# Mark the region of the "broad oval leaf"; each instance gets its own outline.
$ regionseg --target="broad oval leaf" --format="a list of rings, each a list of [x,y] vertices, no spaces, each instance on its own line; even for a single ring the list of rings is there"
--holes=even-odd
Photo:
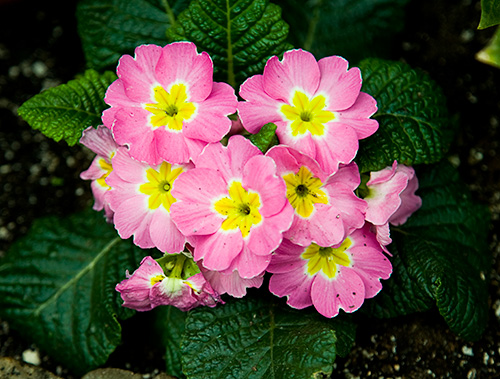
[[[262,72],[266,62],[272,55],[279,55],[291,47],[285,40],[288,33],[288,26],[281,18],[281,8],[267,0],[193,0],[187,9],[180,14],[175,25],[168,29],[167,36],[174,41],[180,41],[187,40],[195,43],[199,49],[208,52],[214,61],[214,75],[217,80],[227,82],[235,88],[248,77]]]
[[[360,168],[361,172],[376,171],[391,165],[395,159],[401,164],[410,165],[435,163],[441,159],[447,151],[454,135],[453,127],[450,122],[446,105],[446,99],[440,87],[426,74],[418,70],[414,70],[406,64],[399,62],[376,59],[366,59],[359,64],[363,77],[363,85],[362,90],[373,96],[377,102],[378,110],[373,117],[379,122],[379,128],[375,134],[366,139],[361,141],[356,161]]]
[[[500,1],[496,0],[481,0],[481,16],[479,24],[477,29],[484,29],[496,25],[500,24]]]
[[[477,53],[475,57],[479,61],[490,65],[495,67],[500,68],[500,27],[498,27],[493,36],[486,46]]]
[[[190,312],[186,321],[185,335],[182,343],[183,359],[183,370],[188,378],[305,378],[331,374],[336,355],[346,356],[351,348],[354,340],[355,328],[351,322],[340,318],[330,320],[307,310],[296,311],[287,306],[279,305],[275,299],[257,299],[253,296],[238,300],[232,300],[224,305],[213,308],[196,309]]]
[[[184,0],[171,1],[151,0],[114,0],[110,1],[98,0],[83,0],[78,3],[76,15],[78,23],[78,29],[88,67],[98,70],[114,67],[122,54],[133,54],[134,48],[142,44],[157,44],[162,46],[166,44],[165,32],[175,21],[176,15],[187,6],[188,1]]]
[[[395,253],[394,271],[391,278],[387,281],[381,294],[368,304],[377,316],[390,317],[427,309],[434,303],[452,331],[465,339],[472,340],[478,339],[485,329],[487,323],[488,305],[488,291],[486,279],[490,268],[490,255],[487,239],[490,218],[487,208],[473,201],[469,192],[465,186],[459,179],[456,171],[449,163],[442,163],[434,167],[427,167],[417,172],[420,185],[418,194],[422,197],[423,205],[405,224],[398,228],[391,228],[394,243],[388,248]]]
[[[279,143],[278,139],[275,133],[277,126],[273,123],[264,124],[257,134],[250,134],[247,138],[265,154],[271,147]]]
[[[121,341],[121,328],[117,318],[126,319],[134,312],[121,307],[121,300],[114,288],[117,283],[125,278],[125,268],[136,267],[142,257],[141,250],[135,247],[128,241],[120,240],[112,226],[105,222],[102,213],[89,210],[64,219],[52,217],[37,220],[26,236],[15,243],[8,252],[7,257],[0,262],[0,315],[9,322],[10,326],[35,343],[43,350],[76,373],[82,374],[105,363],[109,355]]]
[[[46,136],[57,141],[64,140],[71,146],[76,144],[81,137],[83,130],[90,126],[95,126],[102,124],[101,117],[102,111],[108,107],[104,102],[104,98],[107,87],[117,78],[113,72],[106,72],[102,75],[93,70],[87,70],[82,76],[65,84],[46,90],[23,103],[17,113],[34,129],[39,130]]]
[[[290,24],[289,39],[294,46],[303,48],[314,54],[317,59],[332,55],[340,55],[352,62],[359,62],[362,58],[373,57],[388,57],[394,45],[395,36],[403,29],[404,24],[405,6],[409,0],[320,0],[314,1],[292,0],[279,0],[275,2],[283,8],[283,19]]]

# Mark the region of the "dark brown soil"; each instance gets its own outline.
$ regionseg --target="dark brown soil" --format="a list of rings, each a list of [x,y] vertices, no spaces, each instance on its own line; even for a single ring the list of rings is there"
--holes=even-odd
[[[412,0],[408,7],[405,29],[399,38],[393,57],[425,70],[440,84],[447,96],[451,114],[459,120],[460,131],[452,148],[452,154],[463,178],[469,185],[474,197],[488,205],[492,212],[492,227],[490,238],[493,263],[490,290],[490,320],[488,329],[482,339],[473,343],[464,341],[450,332],[440,315],[433,311],[390,320],[374,320],[359,327],[356,345],[348,357],[336,360],[334,377],[357,378],[500,378],[500,245],[498,241],[500,206],[500,157],[498,153],[500,113],[500,70],[476,61],[474,55],[486,44],[495,29],[477,30],[480,14],[480,2],[459,0]],[[0,186],[0,259],[12,242],[25,234],[34,219],[49,214],[66,215],[89,205],[91,200],[88,184],[79,179],[79,173],[88,167],[91,157],[84,149],[52,141],[32,129],[16,115],[18,106],[42,89],[66,82],[85,69],[74,16],[75,4],[69,1],[0,0]],[[163,369],[163,363],[157,351],[145,352],[142,345],[140,357],[120,348],[109,361],[116,367],[128,368],[145,373]],[[0,320],[0,356],[9,356],[21,360],[23,351],[36,347],[28,340],[23,339]],[[41,366],[64,377],[71,377],[66,370],[41,352]],[[136,337],[126,324],[124,337],[131,345]]]

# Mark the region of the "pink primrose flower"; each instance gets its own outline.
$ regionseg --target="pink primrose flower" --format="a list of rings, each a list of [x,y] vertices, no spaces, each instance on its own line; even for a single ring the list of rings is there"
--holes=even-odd
[[[265,154],[273,159],[277,166],[277,174],[284,179],[287,188],[286,195],[289,202],[295,210],[294,219],[290,229],[284,233],[284,238],[288,239],[294,243],[303,246],[309,246],[312,242],[322,246],[330,246],[342,242],[351,231],[364,226],[364,214],[366,207],[366,202],[356,196],[353,191],[360,185],[360,177],[358,169],[355,163],[340,167],[335,174],[327,175],[315,160],[291,148],[281,145],[276,145]]]
[[[112,107],[103,112],[103,123],[112,130],[116,140],[121,145],[127,145],[133,158],[155,165],[165,161],[173,163],[185,163],[195,158],[207,143],[219,141],[230,130],[231,121],[227,116],[236,112],[237,100],[233,88],[225,83],[213,82],[213,62],[206,52],[198,53],[194,44],[190,42],[177,42],[162,47],[154,45],[141,45],[135,49],[135,57],[125,55],[120,58],[117,70],[118,79],[109,86],[104,101]]]
[[[276,55],[271,57],[266,64],[263,74],[252,76],[243,83],[240,89],[240,96],[247,101],[238,103],[238,112],[244,127],[251,133],[257,133],[264,124],[271,122],[277,125],[276,133],[281,143],[291,147],[316,160],[327,174],[335,173],[340,163],[350,163],[358,151],[358,141],[371,135],[378,129],[378,121],[369,118],[377,111],[376,102],[373,97],[360,91],[362,82],[359,68],[348,69],[348,63],[344,58],[337,56],[326,57],[317,61],[311,53],[299,49],[285,52],[281,62]]]
[[[126,239],[132,236],[135,244],[142,248],[156,247],[163,252],[176,253],[183,251],[186,240],[184,236],[173,223],[170,214],[171,205],[177,200],[172,196],[172,190],[179,175],[194,166],[190,163],[182,165],[172,164],[165,161],[160,164],[152,166],[134,159],[129,156],[126,148],[120,147],[112,160],[113,170],[105,181],[112,187],[105,196],[114,212],[114,221],[115,227],[122,238]]]
[[[314,243],[307,247],[297,245],[285,239],[281,246],[277,249],[267,270],[273,274],[270,280],[269,288],[272,293],[280,297],[286,296],[288,304],[294,308],[301,309],[313,305],[318,312],[326,317],[335,317],[341,308],[348,313],[353,312],[360,308],[365,298],[372,298],[381,290],[382,286],[379,279],[388,279],[392,271],[392,265],[383,252],[373,233],[369,229],[369,224],[362,228],[355,230],[340,244],[328,247],[322,247]]]
[[[92,209],[98,211],[104,209],[105,216],[108,222],[112,222],[113,216],[113,212],[105,199],[105,195],[111,187],[104,181],[112,170],[111,160],[117,151],[118,145],[115,141],[110,130],[101,125],[96,128],[90,127],[83,131],[80,143],[87,147],[96,154],[96,156],[87,170],[83,171],[79,176],[85,180],[92,180],[91,184],[91,188],[95,201]]]
[[[280,245],[283,232],[289,228],[293,217],[293,209],[287,201],[285,184],[282,179],[276,176],[276,167],[272,159],[263,155],[258,148],[245,138],[239,135],[230,137],[226,148],[220,143],[208,145],[195,162],[195,168],[182,174],[177,180],[171,194],[178,200],[172,205],[171,212],[172,217],[179,230],[188,237],[188,241],[194,248],[194,261],[203,260],[203,266],[209,270],[230,273],[236,269],[242,278],[249,279],[260,275],[266,268],[270,261],[272,252]]]
[[[127,279],[116,285],[116,289],[120,294],[124,302],[122,306],[141,311],[147,311],[161,305],[173,305],[183,311],[187,311],[198,306],[207,306],[214,307],[217,303],[221,301],[219,296],[205,279],[200,272],[186,279],[166,276],[164,271],[157,261],[148,255],[142,261],[139,268],[131,275],[127,271],[126,275]]]
[[[386,246],[392,242],[390,237],[389,224],[400,225],[404,223],[410,215],[420,208],[422,201],[415,193],[418,188],[418,181],[413,168],[403,165],[398,165],[397,161],[394,161],[392,166],[370,174],[370,179],[367,183],[368,195],[363,198],[368,204],[365,219],[374,225],[377,232],[377,237],[382,246]]]

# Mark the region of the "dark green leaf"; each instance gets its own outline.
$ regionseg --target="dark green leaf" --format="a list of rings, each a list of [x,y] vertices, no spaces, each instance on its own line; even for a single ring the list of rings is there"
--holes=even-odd
[[[214,75],[216,80],[226,82],[235,87],[250,76],[262,73],[265,64],[270,56],[279,54],[292,47],[285,42],[288,32],[288,26],[281,18],[281,8],[274,4],[270,4],[268,0],[194,0],[185,11],[180,14],[176,24],[167,31],[167,36],[174,41],[188,40],[195,43],[199,49],[208,52],[214,61]]]
[[[446,105],[446,99],[440,87],[422,71],[414,70],[404,63],[375,59],[366,59],[359,64],[363,77],[363,91],[373,96],[377,100],[378,112],[373,116],[379,123],[379,128],[375,134],[364,140],[360,140],[360,147],[356,160],[362,172],[376,171],[391,165],[395,159],[402,164],[410,165],[435,163],[441,159],[448,149],[454,135],[452,126],[450,122]]]
[[[396,34],[402,30],[404,19],[404,8],[409,0],[318,0],[314,1],[292,0],[280,0],[275,2],[283,8],[283,19],[290,24],[290,40],[294,46],[303,48],[313,53],[317,59],[332,55],[340,55],[351,61],[355,62],[368,57],[388,57]]]
[[[172,306],[164,306],[155,309],[157,321],[156,329],[160,331],[162,343],[165,349],[166,372],[171,375],[178,377],[182,377],[181,356],[181,343],[185,328],[186,313]]]
[[[104,98],[107,87],[117,78],[113,72],[107,72],[102,75],[93,70],[87,70],[83,76],[56,87],[47,90],[33,97],[24,103],[19,109],[19,114],[34,129],[40,130],[44,135],[57,141],[64,140],[71,146],[77,143],[81,137],[83,130],[90,126],[102,125],[101,118],[102,111],[108,106],[104,103]]]
[[[187,6],[188,0],[167,1],[157,0],[136,0],[132,1],[126,0],[83,0],[78,3],[77,11],[78,29],[88,67],[98,70],[114,67],[122,54],[133,54],[134,48],[142,44],[155,44],[163,46],[166,42],[165,31],[173,24],[178,13]]]
[[[464,339],[473,340],[478,339],[486,327],[488,307],[488,292],[486,279],[490,266],[490,255],[487,239],[489,228],[489,214],[487,208],[474,202],[466,187],[459,179],[456,170],[447,163],[442,163],[436,167],[428,168],[418,172],[420,185],[419,193],[423,201],[422,207],[405,224],[398,228],[391,228],[394,242],[389,249],[396,253],[394,271],[392,277],[386,284],[379,298],[370,303],[376,315],[389,317],[427,309],[433,302],[438,306],[439,311],[453,331]]]
[[[496,25],[500,24],[500,0],[481,0],[481,16],[479,25],[477,29],[484,29]]]
[[[268,149],[275,145],[279,143],[278,139],[275,133],[276,129],[276,125],[272,123],[267,123],[260,129],[258,133],[252,134],[248,137],[251,142],[256,146],[264,153],[266,153]]]
[[[353,324],[340,318],[332,320],[324,318],[315,312],[299,311],[278,304],[277,300],[259,299],[247,297],[241,300],[232,300],[225,305],[214,308],[196,309],[190,312],[186,321],[186,330],[182,345],[184,373],[190,378],[297,378],[319,377],[322,373],[328,375],[332,372],[333,363],[337,355],[346,356],[353,343],[355,331]]]
[[[105,363],[109,355],[121,341],[121,328],[117,318],[128,318],[134,312],[121,306],[122,301],[114,288],[117,283],[125,278],[125,269],[137,267],[143,252],[128,241],[121,240],[112,226],[106,223],[101,213],[90,210],[64,219],[52,217],[37,220],[27,235],[12,246],[6,258],[0,263],[0,315],[8,321],[12,328],[18,331],[58,361],[77,373],[82,374]]]

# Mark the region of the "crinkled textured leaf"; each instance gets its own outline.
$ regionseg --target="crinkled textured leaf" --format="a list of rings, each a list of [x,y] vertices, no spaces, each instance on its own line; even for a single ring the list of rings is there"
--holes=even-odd
[[[90,210],[64,219],[53,217],[37,220],[27,235],[14,244],[0,264],[0,314],[12,327],[60,362],[75,372],[81,374],[103,364],[121,340],[121,327],[117,320],[129,317],[134,312],[121,306],[121,299],[113,287],[124,278],[126,268],[137,266],[141,258],[141,251],[130,243],[119,238],[112,226],[106,223],[101,213]]]
[[[156,329],[160,331],[162,343],[165,349],[165,356],[166,370],[167,374],[179,377],[183,377],[181,363],[181,342],[185,327],[186,313],[181,311],[177,308],[172,306],[163,306],[155,309],[157,322],[156,325]]]
[[[488,294],[486,278],[490,267],[490,255],[487,239],[490,218],[487,208],[474,202],[466,187],[459,179],[456,170],[447,163],[441,163],[439,166],[417,171],[420,185],[419,193],[423,201],[422,207],[405,224],[398,228],[392,228],[392,234],[397,250],[393,249],[394,243],[390,246],[390,250],[396,252],[394,271],[390,280],[386,283],[380,297],[370,304],[377,315],[389,317],[421,310],[430,305],[429,300],[435,303],[445,320],[453,331],[464,339],[474,340],[480,337],[487,324]]]
[[[392,47],[394,38],[403,28],[404,14],[404,8],[409,0],[322,0],[314,1],[292,0],[279,0],[275,2],[283,8],[283,19],[291,25],[289,39],[294,46],[303,48],[313,53],[317,59],[332,55],[339,55],[345,57],[352,63],[368,57],[388,57]]]
[[[330,320],[307,310],[297,311],[287,306],[278,305],[275,299],[270,300],[252,297],[247,297],[240,300],[232,300],[224,305],[213,308],[196,309],[190,312],[186,321],[186,332],[182,343],[183,359],[183,369],[188,378],[300,378],[319,377],[323,374],[330,375],[336,355],[344,356],[348,354],[354,340],[355,329],[352,323],[341,318]]]
[[[108,86],[117,78],[113,72],[106,72],[102,75],[93,70],[87,70],[82,76],[65,84],[46,90],[23,103],[18,112],[29,125],[34,129],[40,130],[44,135],[57,141],[64,140],[71,146],[77,143],[81,137],[83,130],[90,126],[96,126],[101,124],[101,113],[107,106],[104,102],[104,96]]]
[[[450,122],[446,105],[446,99],[440,87],[426,74],[421,71],[414,70],[404,63],[377,59],[366,59],[359,64],[363,77],[363,85],[362,90],[373,96],[377,100],[378,112],[373,116],[379,123],[379,128],[375,134],[364,140],[360,140],[360,146],[356,160],[362,172],[375,171],[391,165],[394,160],[406,165],[427,164],[438,162],[445,154],[453,138],[453,128]]]
[[[500,0],[481,0],[481,16],[479,25],[477,29],[484,29],[496,25],[500,24]]]
[[[251,142],[256,146],[264,153],[273,146],[279,143],[278,139],[275,133],[277,126],[273,123],[264,124],[257,134],[252,134],[248,137]]]
[[[484,63],[491,65],[495,67],[500,68],[500,26],[496,31],[492,38],[486,46],[476,54],[476,59]]]
[[[174,21],[177,14],[187,6],[188,0],[167,1],[155,0],[83,0],[78,3],[76,15],[78,23],[78,29],[88,67],[98,70],[115,67],[120,56],[124,54],[132,54],[136,46],[143,44],[157,44],[162,46],[167,43],[165,33]]]
[[[281,18],[281,9],[277,5],[269,3],[269,0],[193,0],[187,9],[180,14],[175,25],[167,30],[167,36],[174,41],[188,40],[195,43],[199,49],[208,52],[214,61],[214,75],[216,80],[227,82],[235,88],[249,76],[262,73],[265,64],[269,57],[280,54],[291,47],[285,40],[288,33],[288,26]]]

